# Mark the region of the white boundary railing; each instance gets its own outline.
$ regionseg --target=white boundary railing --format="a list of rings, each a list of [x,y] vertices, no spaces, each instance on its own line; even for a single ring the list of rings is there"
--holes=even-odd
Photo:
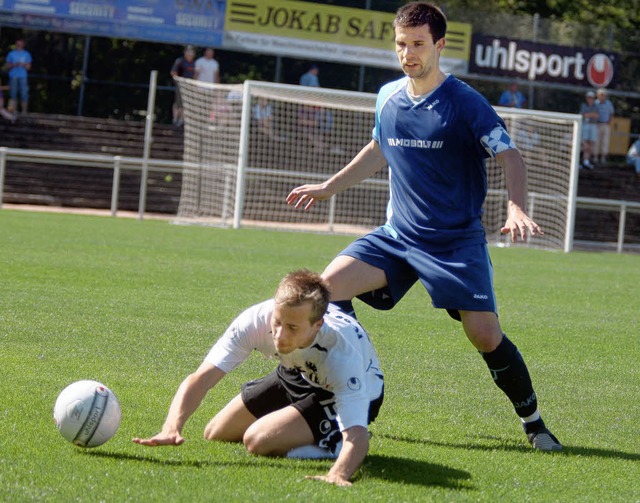
[[[618,237],[616,247],[617,254],[624,252],[624,243],[626,220],[627,212],[636,212],[640,213],[640,202],[636,202],[617,200],[582,197],[581,197],[577,197],[577,208],[586,209],[608,211],[619,210]]]
[[[112,216],[117,216],[120,185],[120,174],[123,169],[143,172],[144,168],[154,172],[174,173],[182,170],[186,167],[196,167],[182,161],[122,156],[115,156],[58,151],[48,151],[0,147],[0,208],[2,208],[4,189],[4,183],[7,161],[26,162],[48,164],[60,164],[90,167],[113,169],[113,175],[110,212]],[[576,208],[606,211],[618,211],[619,215],[618,234],[615,245],[617,253],[622,253],[625,247],[624,243],[627,213],[632,212],[640,213],[640,202],[582,197],[576,197]],[[146,188],[141,182],[140,193],[140,220],[144,212]],[[595,241],[586,243],[596,245],[602,243]],[[328,221],[330,231],[333,223]],[[305,173],[307,177],[313,175]]]
[[[119,195],[121,170],[126,169],[143,172],[145,167],[150,171],[172,173],[182,170],[186,164],[182,161],[120,156],[115,156],[57,151],[48,151],[0,147],[0,209],[2,205],[4,190],[4,183],[7,161],[25,162],[47,164],[56,164],[113,169],[113,177],[111,199],[111,215],[116,216],[118,210],[117,205]],[[144,199],[146,185],[141,183],[139,207],[141,212],[144,212],[145,203]]]

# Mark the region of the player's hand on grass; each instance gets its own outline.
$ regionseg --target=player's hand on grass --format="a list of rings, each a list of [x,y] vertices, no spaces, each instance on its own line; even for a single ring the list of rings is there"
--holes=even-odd
[[[312,480],[317,480],[325,482],[336,485],[342,487],[347,487],[353,484],[348,480],[335,475],[322,475],[320,476],[305,476],[305,479]]]
[[[320,201],[328,199],[333,195],[330,191],[326,189],[325,184],[308,184],[293,189],[286,198],[287,205],[295,205],[295,208],[299,208],[304,205],[305,210],[309,209],[316,201]]]
[[[133,438],[132,441],[138,444],[148,446],[180,445],[184,442],[184,438],[179,432],[175,432],[167,433],[162,432],[150,438]]]

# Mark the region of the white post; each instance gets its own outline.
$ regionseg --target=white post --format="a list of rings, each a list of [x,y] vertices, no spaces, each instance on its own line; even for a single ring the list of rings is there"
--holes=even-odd
[[[626,218],[627,208],[626,204],[621,204],[620,210],[619,221],[618,236],[617,249],[617,253],[623,253],[624,247],[625,228],[626,224]]]
[[[0,147],[0,208],[2,208],[2,204],[4,191],[4,184],[6,165],[6,160],[8,147]]]
[[[335,195],[330,198],[329,209],[329,216],[328,227],[329,232],[333,232],[334,230],[335,217],[336,199],[336,195]]]
[[[249,135],[251,115],[251,104],[250,81],[245,81],[243,89],[243,97],[239,147],[238,156],[235,203],[234,212],[233,228],[238,229],[241,223],[244,203],[245,178],[249,149]]]
[[[119,194],[120,172],[120,168],[121,156],[114,156],[114,167],[112,185],[111,213],[112,218],[116,216],[117,212]]]
[[[143,220],[146,202],[146,193],[148,173],[148,163],[152,140],[152,132],[154,119],[155,99],[157,84],[157,70],[152,70],[150,76],[149,91],[145,127],[145,133],[143,157],[141,172],[141,179],[139,197],[139,209],[138,220]]]
[[[567,202],[567,212],[565,232],[564,252],[568,253],[572,251],[573,247],[575,224],[576,208],[580,155],[580,140],[582,133],[582,117],[580,116],[578,120],[574,125],[574,141],[572,146],[571,159],[571,167],[569,183],[569,192]]]

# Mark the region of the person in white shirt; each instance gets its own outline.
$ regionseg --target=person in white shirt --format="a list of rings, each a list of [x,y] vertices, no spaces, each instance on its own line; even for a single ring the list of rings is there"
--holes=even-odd
[[[195,65],[195,78],[200,81],[212,83],[220,83],[219,65],[218,61],[214,58],[214,49],[209,47],[204,50],[204,55],[196,60]]]
[[[631,146],[628,151],[626,157],[627,163],[633,166],[637,177],[640,178],[640,139],[637,139]]]
[[[289,274],[282,279],[273,298],[250,307],[238,316],[212,348],[198,369],[184,380],[175,394],[161,432],[150,438],[133,438],[134,442],[145,446],[179,445],[184,442],[182,430],[186,421],[196,410],[207,393],[229,372],[238,366],[255,350],[280,361],[277,369],[265,377],[242,385],[242,392],[231,400],[206,426],[204,434],[207,439],[243,443],[249,452],[257,455],[298,457],[337,458],[326,475],[309,477],[342,486],[351,485],[350,479],[364,460],[369,448],[368,424],[375,420],[383,400],[384,388],[383,376],[376,353],[367,333],[357,321],[329,302],[330,293],[320,275],[304,269]]]

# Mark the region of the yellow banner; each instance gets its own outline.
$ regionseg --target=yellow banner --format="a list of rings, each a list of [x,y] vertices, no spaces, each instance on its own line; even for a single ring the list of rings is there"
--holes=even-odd
[[[257,0],[228,0],[226,5],[225,24],[225,32],[242,32],[268,36],[293,38],[311,41],[366,47],[370,49],[394,50],[394,32],[392,24],[396,14],[288,0],[272,0],[268,2]],[[471,24],[448,22],[447,43],[442,55],[447,58],[468,60],[470,48]]]

